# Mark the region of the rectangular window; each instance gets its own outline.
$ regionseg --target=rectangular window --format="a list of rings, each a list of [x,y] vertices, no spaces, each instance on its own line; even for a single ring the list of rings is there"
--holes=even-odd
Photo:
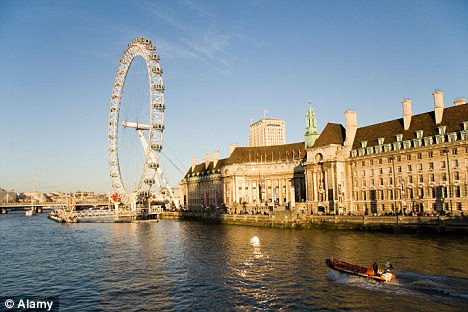
[[[371,158],[370,163],[370,165],[373,165],[373,160]]]
[[[401,173],[402,171],[402,170],[401,166],[398,166],[397,169],[397,173]]]
[[[406,156],[407,160],[411,160],[411,155],[409,154]]]
[[[421,183],[425,182],[424,181],[423,175],[419,175],[419,182]]]
[[[418,159],[422,159],[422,153],[418,153]]]
[[[397,157],[397,161],[401,161],[401,156],[399,154]]]
[[[445,161],[441,161],[440,164],[440,168],[444,169],[445,167],[446,169],[446,165]]]
[[[412,165],[409,165],[407,166],[408,172],[412,172]]]
[[[446,173],[441,173],[441,179],[442,181],[446,181],[447,179]]]
[[[409,178],[409,183],[413,183],[413,176],[410,175]]]
[[[457,148],[453,148],[455,149],[452,149],[452,154],[455,155],[457,154]]]
[[[433,157],[433,152],[431,151],[432,152],[428,152],[428,157],[431,158]]]
[[[434,174],[431,173],[430,176],[430,182],[434,182],[435,179]]]
[[[381,158],[378,160],[380,165],[381,163],[382,165],[382,159]]]
[[[460,172],[456,171],[454,173],[454,178],[455,180],[459,180],[460,178],[459,173]]]
[[[434,169],[434,164],[435,163],[431,162],[429,164],[429,169],[432,170]]]
[[[458,160],[453,160],[452,162],[452,166],[453,168],[457,168],[458,166]]]

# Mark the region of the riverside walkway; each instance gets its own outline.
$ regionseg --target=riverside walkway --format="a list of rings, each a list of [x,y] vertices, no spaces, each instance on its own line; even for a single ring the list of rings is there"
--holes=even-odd
[[[289,211],[283,211],[279,212],[274,212],[270,215],[228,214],[207,213],[195,212],[164,212],[161,216],[162,219],[189,219],[228,224],[288,228],[304,228],[319,227],[339,229],[374,230],[399,231],[411,231],[462,232],[468,234],[468,218],[462,217],[432,216],[356,216],[334,215],[313,215],[299,214]]]

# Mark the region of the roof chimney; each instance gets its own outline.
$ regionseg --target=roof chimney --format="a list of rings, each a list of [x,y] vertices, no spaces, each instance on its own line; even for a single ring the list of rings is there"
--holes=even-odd
[[[197,159],[196,158],[192,158],[192,167],[191,165],[192,173],[194,171],[197,161]]]
[[[210,154],[208,153],[206,154],[205,155],[205,171],[208,167],[210,162]]]
[[[436,124],[440,124],[442,121],[444,107],[443,98],[443,92],[439,91],[441,90],[435,90],[437,91],[433,92],[434,100],[434,106],[435,118]]]
[[[457,99],[453,102],[455,106],[466,104],[467,104],[467,102],[465,98],[463,97]]]
[[[345,140],[344,145],[347,146],[351,147],[353,144],[355,136],[357,129],[357,113],[354,111],[349,110],[345,112],[346,124],[346,136]]]
[[[232,143],[234,144],[230,144],[230,154],[231,156],[236,147],[238,147],[238,144],[236,143]]]
[[[213,154],[213,163],[214,161],[213,167],[216,167],[217,163],[219,159],[219,151],[215,151]]]
[[[407,99],[405,99],[401,102],[403,106],[403,114],[404,130],[408,130],[410,126],[411,122],[412,114],[412,104],[411,100]]]

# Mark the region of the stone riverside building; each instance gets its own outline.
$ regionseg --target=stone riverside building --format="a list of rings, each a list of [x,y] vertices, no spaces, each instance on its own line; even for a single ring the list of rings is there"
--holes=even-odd
[[[358,128],[356,112],[346,111],[346,127],[339,124],[328,123],[313,147],[307,149],[306,169],[307,209],[312,212],[363,214],[367,212],[380,214],[401,211],[427,213],[444,210],[455,214],[466,213],[468,208],[467,188],[468,172],[468,106],[464,99],[455,100],[455,106],[444,108],[443,93],[439,91],[434,91],[434,111],[412,116],[411,100],[403,100],[403,118]]]
[[[231,144],[231,153],[229,157],[224,159],[218,159],[218,152],[214,152],[214,159],[210,161],[210,155],[206,153],[204,162],[198,165],[193,158],[192,166],[180,183],[183,195],[183,205],[193,211],[201,211],[205,209],[227,209],[229,213],[251,212],[258,213],[265,212],[275,206],[295,208],[300,203],[304,206],[306,192],[304,174],[305,151],[304,142],[261,147],[240,147]]]
[[[356,112],[350,111],[345,112],[346,124],[328,123],[320,134],[315,130],[315,114],[310,106],[306,118],[305,142],[261,147],[242,147],[232,146],[229,158],[219,160],[217,151],[212,162],[207,154],[204,163],[197,164],[195,160],[180,184],[185,206],[192,210],[200,210],[217,207],[224,208],[233,213],[244,211],[263,212],[270,209],[283,209],[288,208],[307,213],[346,213],[359,214],[372,213],[381,214],[404,211],[408,212],[431,213],[435,210],[459,214],[468,212],[468,105],[465,99],[455,100],[454,106],[444,107],[443,92],[434,91],[434,111],[413,115],[410,100],[403,100],[403,118],[392,120],[358,128]]]

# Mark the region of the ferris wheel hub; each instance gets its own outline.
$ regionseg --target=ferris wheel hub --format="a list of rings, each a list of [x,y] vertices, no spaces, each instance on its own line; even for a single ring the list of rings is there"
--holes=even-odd
[[[150,130],[150,126],[149,125],[141,124],[133,122],[123,121],[122,125],[127,128],[133,128],[137,130]]]

